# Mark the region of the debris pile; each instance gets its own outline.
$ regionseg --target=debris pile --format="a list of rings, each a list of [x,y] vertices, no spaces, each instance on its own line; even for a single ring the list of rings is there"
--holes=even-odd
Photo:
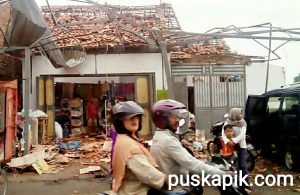
[[[51,145],[40,145],[32,150],[30,154],[20,157],[11,159],[11,162],[6,164],[12,168],[24,169],[31,166],[35,169],[38,174],[49,173],[55,174],[59,172],[65,168],[74,164],[80,165],[80,170],[78,170],[78,174],[83,174],[100,171],[106,175],[109,173],[108,167],[111,160],[110,158],[111,144],[112,140],[103,136],[96,138],[74,138],[58,142]]]

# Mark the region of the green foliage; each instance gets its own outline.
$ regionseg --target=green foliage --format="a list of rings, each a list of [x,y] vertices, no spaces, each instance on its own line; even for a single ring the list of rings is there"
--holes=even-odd
[[[294,83],[300,82],[300,74],[297,75],[299,76],[294,77]]]
[[[168,99],[169,96],[168,91],[169,90],[157,90],[157,100]]]

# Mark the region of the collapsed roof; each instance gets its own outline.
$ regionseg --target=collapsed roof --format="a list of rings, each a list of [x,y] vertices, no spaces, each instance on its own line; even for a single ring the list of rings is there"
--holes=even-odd
[[[108,9],[116,13],[112,16],[116,18],[112,20],[108,14],[102,8],[95,6],[51,6],[52,11],[56,21],[54,21],[51,14],[51,10],[47,7],[42,7],[42,11],[49,27],[52,29],[57,39],[58,44],[63,47],[70,47],[76,40],[70,38],[70,34],[58,27],[64,26],[71,32],[76,39],[80,41],[83,46],[87,49],[106,49],[107,46],[109,49],[121,47],[125,49],[132,47],[148,46],[148,40],[155,45],[155,37],[151,36],[149,32],[139,27],[139,25],[148,29],[162,29],[181,30],[177,19],[172,8],[169,4],[164,4],[157,6],[136,6],[130,7],[105,5]],[[129,22],[120,16],[124,16],[132,21]],[[56,22],[57,27],[55,26],[54,22]]]
[[[57,68],[65,66],[74,66],[84,61],[85,57],[85,51],[101,53],[116,52],[160,52],[160,44],[168,44],[168,48],[171,53],[171,60],[177,62],[180,60],[182,62],[193,61],[205,63],[218,63],[225,58],[227,63],[241,63],[241,60],[250,59],[244,56],[232,55],[229,48],[223,40],[210,38],[200,41],[192,41],[199,38],[199,36],[173,34],[160,32],[160,30],[164,30],[172,32],[181,32],[182,30],[178,20],[171,5],[166,3],[158,5],[144,6],[123,6],[103,5],[95,4],[91,6],[56,6],[42,7],[42,16],[39,12],[34,0],[23,1],[19,0],[0,0],[0,47],[17,46],[29,46],[43,34],[43,38],[39,41],[37,46],[34,51],[44,53],[50,60],[53,65]],[[19,67],[21,62],[16,58],[8,60],[8,54],[1,55],[0,66],[6,66],[18,60]],[[45,21],[41,18],[44,17]]]
[[[182,31],[181,27],[171,4],[164,3],[159,5],[141,6],[122,6],[106,5],[99,7],[95,5],[89,6],[49,6],[42,7],[42,12],[46,21],[54,36],[54,39],[61,48],[66,48],[71,47],[79,42],[84,49],[89,52],[152,52],[157,52],[159,48],[155,47],[161,43],[166,43],[175,44],[168,48],[171,53],[171,58],[176,60],[181,59],[189,59],[195,56],[224,56],[230,54],[230,49],[226,44],[224,40],[216,39],[206,39],[205,41],[176,45],[176,42],[186,40],[192,40],[198,37],[188,35],[180,36],[181,35],[153,33],[151,30],[159,30]]]
[[[85,53],[82,49],[78,48],[73,49],[68,48],[68,50],[61,50],[53,40],[51,36],[51,32],[48,27],[41,13],[39,8],[34,0],[0,0],[0,48],[9,48],[10,51],[17,50],[27,47],[31,48],[38,43],[43,44],[40,48],[41,48],[55,67],[71,66],[76,65],[82,62],[85,58]],[[17,54],[10,52],[12,58]],[[0,61],[4,61],[9,55],[7,55]]]

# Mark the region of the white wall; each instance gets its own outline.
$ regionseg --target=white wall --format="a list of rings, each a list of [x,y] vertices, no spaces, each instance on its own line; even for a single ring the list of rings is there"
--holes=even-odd
[[[249,66],[246,66],[246,79],[247,95],[260,95],[265,92],[265,91],[267,65],[268,64],[253,64]],[[282,67],[274,65],[270,65],[269,80],[268,86],[268,90],[276,89],[286,84],[286,78],[285,71],[284,67]]]
[[[54,80],[54,82],[70,83],[91,84],[98,84],[99,82],[104,83],[106,80],[109,83],[113,81],[115,83],[119,83],[120,81],[120,77],[111,77],[107,78],[103,77],[55,77]]]
[[[156,85],[156,90],[164,89],[163,87],[167,88],[167,83],[163,71],[161,55],[160,53],[142,53],[140,54],[109,54],[87,55],[87,58],[85,62],[79,65],[72,68],[65,68],[55,69],[47,58],[42,56],[34,56],[32,60],[32,92],[30,95],[30,108],[33,109],[36,107],[36,78],[41,75],[66,74],[104,74],[141,73],[155,73]],[[74,80],[75,79],[70,79],[68,82]],[[62,81],[61,79],[56,81]]]

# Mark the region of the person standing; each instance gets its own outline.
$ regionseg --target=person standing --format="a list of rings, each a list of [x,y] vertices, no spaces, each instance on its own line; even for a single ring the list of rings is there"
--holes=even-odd
[[[98,111],[98,107],[96,103],[95,98],[91,97],[90,97],[88,102],[86,106],[86,117],[88,125],[87,132],[88,133],[90,133],[95,132],[95,131],[97,127]]]

